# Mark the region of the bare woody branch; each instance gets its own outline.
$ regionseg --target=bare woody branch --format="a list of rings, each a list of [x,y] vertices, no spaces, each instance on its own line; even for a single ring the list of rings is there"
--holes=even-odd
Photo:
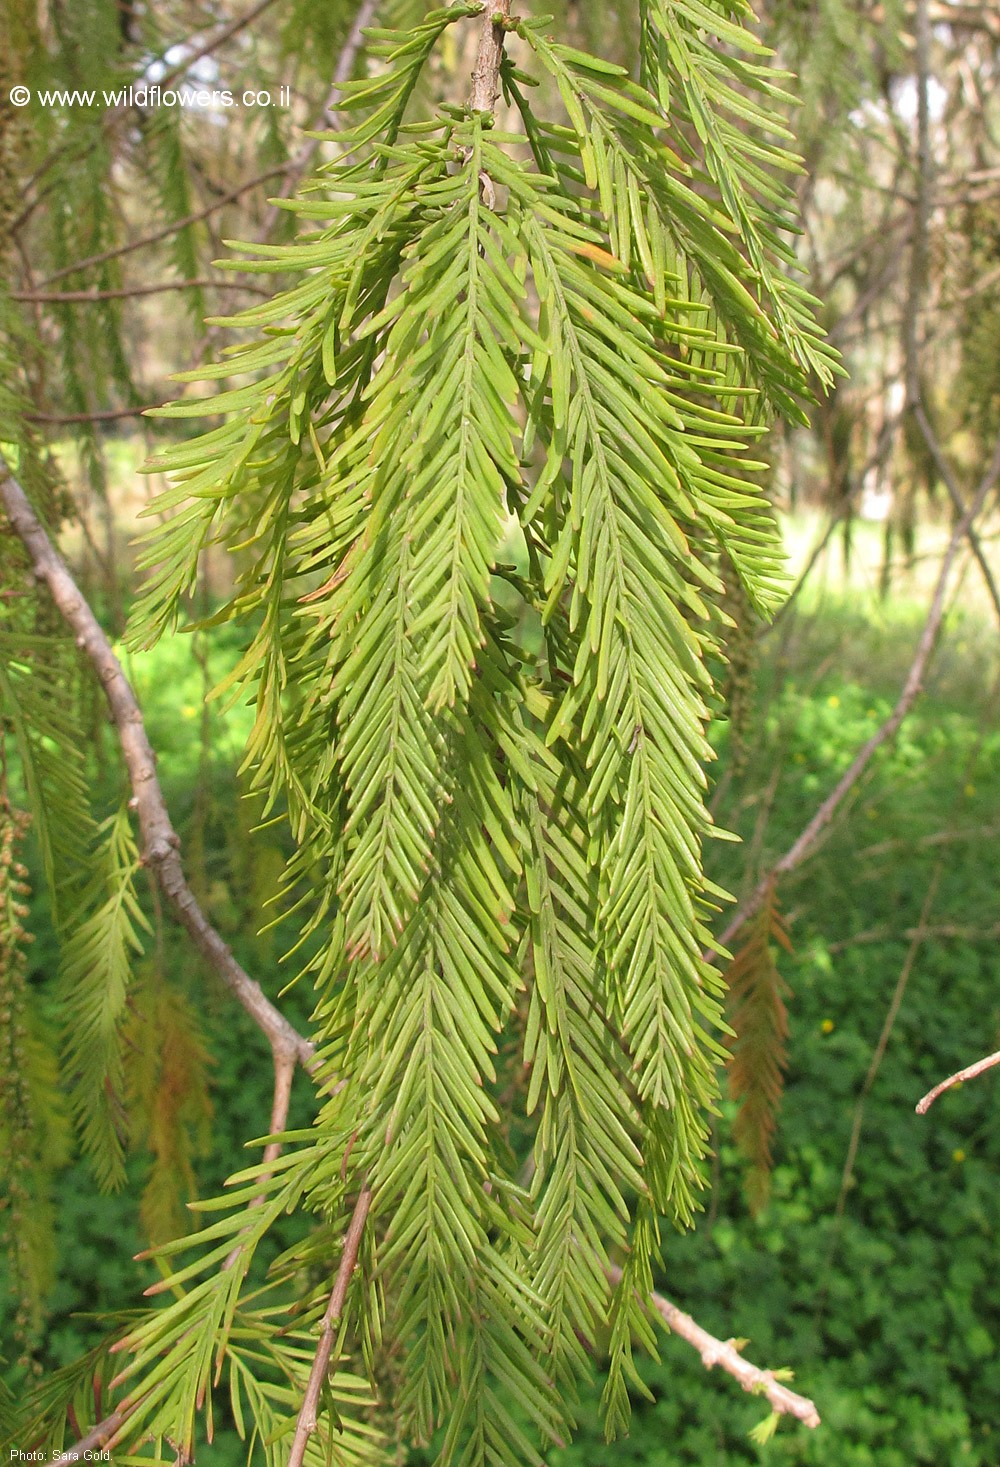
[[[0,502],[14,531],[25,546],[37,577],[46,582],[56,606],[91,663],[103,689],[118,733],[140,827],[144,863],[152,873],[167,903],[198,949],[266,1037],[274,1055],[277,1075],[281,1058],[310,1066],[314,1048],[286,1019],[240,965],[225,942],[203,914],[185,878],[179,855],[179,838],[173,828],[156,773],[156,762],[136,697],[105,634],[20,486],[0,457]]]
[[[505,25],[510,15],[510,0],[485,0],[478,52],[473,74],[469,106],[473,111],[493,113],[499,92],[499,74],[503,51]]]
[[[851,1131],[834,1212],[835,1219],[839,1221],[843,1216],[849,1191],[854,1179],[854,1166],[860,1141],[867,1100],[879,1072],[920,949],[928,936],[927,922],[937,893],[944,867],[943,859],[939,859],[935,866],[925,894],[917,925],[909,944],[890,1002],[876,1046],[855,1105]]]
[[[659,1293],[652,1292],[650,1302],[669,1329],[697,1350],[706,1368],[710,1369],[718,1365],[737,1380],[746,1391],[765,1397],[775,1412],[793,1417],[812,1429],[818,1427],[821,1421],[817,1408],[811,1400],[792,1391],[775,1378],[774,1372],[754,1366],[742,1356],[732,1341],[721,1341],[697,1324],[695,1320]],[[612,1283],[617,1285],[622,1279],[622,1268],[613,1265],[607,1270]]]
[[[966,507],[963,497],[923,402],[918,399],[913,409],[915,419],[934,462],[939,478],[943,482],[957,514],[964,514]],[[970,523],[967,532],[967,538],[980,570],[983,581],[997,617],[1000,622],[1000,591],[974,526]]]
[[[112,300],[119,300],[190,289],[211,289],[240,291],[266,296],[268,291],[247,282],[215,277],[160,281],[143,285],[135,285],[109,289],[88,289],[68,291],[50,291],[38,290],[10,291],[10,298],[20,302],[49,304],[96,303]]]
[[[371,1191],[364,1186],[358,1197],[345,1239],[339,1268],[321,1326],[319,1342],[299,1414],[287,1467],[302,1467],[308,1443],[317,1427],[321,1392],[329,1370],[336,1328],[342,1315],[348,1288],[356,1266],[359,1249],[371,1202]]]
[[[876,752],[895,735],[921,690],[924,674],[939,632],[946,605],[946,593],[957,554],[987,497],[1000,478],[1000,444],[999,440],[992,459],[972,501],[955,526],[943,556],[931,605],[900,695],[891,714],[858,751],[848,768],[793,843],[764,876],[735,913],[720,936],[715,949],[706,955],[710,958],[728,946],[747,920],[759,910],[773,881],[791,873],[809,856],[845,799],[867,768]]]
[[[286,165],[278,165],[251,177],[213,200],[209,205],[178,220],[174,220],[157,230],[136,240],[87,257],[60,269],[39,283],[41,287],[47,287],[68,276],[158,243],[175,234],[180,230],[200,221],[267,181],[284,173]]]
[[[110,1415],[99,1422],[82,1438],[51,1459],[52,1465],[98,1459],[101,1452],[110,1443],[115,1434],[125,1422],[127,1418],[125,1414],[119,1411],[113,1411]],[[88,1458],[87,1453],[93,1454]]]
[[[922,1115],[926,1113],[937,1098],[948,1089],[973,1078],[1000,1064],[1000,1051],[996,1052],[949,1076],[934,1087],[918,1101],[915,1108],[917,1113]]]

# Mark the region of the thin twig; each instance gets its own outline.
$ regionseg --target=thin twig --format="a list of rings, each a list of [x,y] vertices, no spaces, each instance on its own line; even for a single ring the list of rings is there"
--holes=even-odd
[[[278,165],[254,176],[215,199],[212,203],[141,238],[84,258],[58,270],[39,283],[42,288],[68,276],[155,244],[175,234],[180,230],[202,220],[266,181],[283,173],[285,165]]]
[[[897,942],[902,940],[911,941],[920,929],[910,927],[898,933],[885,926],[863,931],[851,937],[830,943],[824,950],[831,956],[857,946]],[[969,942],[980,942],[995,941],[1000,935],[1000,921],[987,928],[980,928],[952,923],[936,924],[923,929],[924,940],[959,939]]]
[[[284,1054],[275,1053],[274,1060],[275,1069],[272,1108],[270,1120],[270,1134],[275,1137],[286,1129],[295,1065],[294,1057]],[[274,1162],[281,1153],[281,1142],[272,1139],[264,1149],[262,1161],[266,1164]],[[263,1195],[254,1199],[250,1206],[260,1205],[263,1200]],[[261,1176],[261,1185],[271,1178],[269,1171]]]
[[[765,623],[758,634],[758,643],[763,642],[788,615],[804,588],[836,531],[854,510],[870,470],[883,464],[890,449],[899,421],[899,416],[887,419],[880,430],[875,448],[856,476],[848,492],[838,504],[835,511],[830,517],[822,535],[813,548],[791,591],[769,622]]]
[[[850,1137],[834,1212],[835,1219],[839,1221],[843,1214],[849,1189],[851,1185],[867,1100],[879,1072],[919,950],[929,935],[927,923],[942,875],[943,866],[940,859],[934,869],[926,891],[920,914],[893,992],[876,1046],[855,1105]]]
[[[196,288],[241,291],[265,296],[269,294],[265,289],[247,282],[221,278],[205,277],[182,280],[167,280],[148,284],[101,290],[49,291],[40,290],[10,291],[10,299],[22,302],[53,304],[90,303],[117,300]]]
[[[274,1138],[286,1129],[296,1057],[274,1051],[274,1081],[269,1133]],[[266,1199],[266,1185],[273,1173],[269,1170],[262,1173],[259,1180],[262,1190],[248,1203],[248,1212],[263,1205]],[[244,1243],[238,1240],[221,1265],[221,1271],[225,1272],[234,1267],[244,1250]],[[275,1162],[282,1151],[281,1141],[270,1140],[264,1150],[262,1160],[265,1165]]]
[[[336,1326],[340,1321],[349,1285],[355,1269],[361,1240],[371,1203],[371,1191],[366,1185],[359,1193],[345,1239],[339,1268],[321,1326],[319,1342],[299,1413],[287,1467],[302,1467],[308,1442],[317,1428],[321,1392],[329,1370]]]
[[[65,414],[37,413],[24,413],[25,421],[47,425],[68,425],[95,422],[111,422],[140,417],[152,408],[164,404],[148,404],[141,406],[129,408],[111,409]]]
[[[314,1048],[273,1005],[255,980],[251,979],[202,912],[186,880],[178,853],[180,842],[172,824],[155,771],[156,760],[136,697],[104,632],[48,536],[22,488],[0,456],[0,501],[11,525],[27,549],[37,577],[47,583],[54,603],[76,638],[77,645],[88,658],[104,690],[118,734],[133,794],[131,802],[137,813],[142,838],[144,864],[152,872],[166,900],[200,952],[267,1038],[276,1061],[280,1055],[310,1066]]]
[[[88,1460],[87,1453],[93,1453],[95,1460],[100,1459],[100,1451],[107,1446],[116,1432],[125,1422],[127,1418],[125,1413],[115,1410],[89,1430],[89,1432],[72,1445],[64,1449],[59,1455],[49,1459],[53,1465]]]
[[[744,1358],[731,1341],[722,1341],[710,1334],[693,1319],[659,1293],[650,1294],[650,1302],[668,1327],[697,1350],[707,1370],[719,1365],[739,1382],[745,1391],[765,1397],[775,1412],[792,1416],[813,1430],[822,1423],[815,1404],[811,1400],[792,1391],[778,1381],[772,1371],[756,1367]],[[620,1283],[623,1274],[620,1267],[613,1265],[608,1268],[608,1275],[614,1285]]]
[[[986,498],[1000,477],[1000,444],[999,440],[993,457],[973,500],[955,527],[941,561],[940,571],[929,611],[899,698],[891,714],[858,751],[848,768],[793,843],[762,878],[748,898],[740,906],[707,956],[710,960],[719,950],[727,948],[744,923],[760,909],[772,881],[787,875],[798,867],[813,850],[818,840],[879,749],[895,735],[921,690],[923,677],[943,619],[948,584],[956,557],[969,528],[981,510]]]
[[[914,416],[936,468],[957,513],[963,516],[966,505],[923,402],[917,399],[913,407]],[[1000,591],[974,526],[970,523],[966,532],[967,539],[978,564],[984,583],[998,619],[1000,622]]]
[[[889,838],[856,850],[858,858],[871,859],[900,850],[905,850],[915,847],[930,847],[969,840],[984,840],[1000,834],[1000,822],[933,832],[915,838]]]
[[[971,1079],[1000,1064],[1000,1051],[998,1051],[951,1075],[934,1087],[918,1101],[915,1108],[916,1113],[924,1115],[940,1094],[956,1085]]]
[[[472,78],[472,87],[469,104],[472,111],[492,114],[499,94],[499,75],[504,46],[505,24],[510,15],[511,0],[487,0],[484,9],[478,51]]]
[[[319,133],[325,126],[337,132],[342,126],[337,110],[340,88],[351,77],[363,39],[363,31],[372,24],[379,0],[364,0],[358,10],[336,64],[329,93],[321,111],[310,131]],[[320,144],[319,137],[306,137],[286,166],[286,175],[277,198],[283,200],[290,198],[301,178],[308,168]],[[282,211],[278,203],[272,201],[266,210],[257,238],[259,244],[266,241]]]

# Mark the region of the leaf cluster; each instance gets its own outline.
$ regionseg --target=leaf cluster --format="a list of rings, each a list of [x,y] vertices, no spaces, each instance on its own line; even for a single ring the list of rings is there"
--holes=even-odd
[[[520,130],[452,105],[419,122],[407,110],[437,42],[475,6],[433,11],[407,30],[369,33],[372,74],[345,86],[341,153],[288,208],[303,230],[292,244],[252,246],[232,268],[295,282],[227,323],[250,337],[184,380],[219,384],[159,410],[166,422],[213,421],[155,461],[170,477],[142,554],[146,581],[130,622],[130,645],[144,649],[176,626],[208,546],[224,546],[238,570],[233,596],[215,619],[246,623],[253,637],[220,693],[255,706],[245,765],[269,812],[286,812],[298,848],[287,872],[286,905],[314,950],[315,1032],[327,1095],[312,1133],[292,1136],[278,1166],[243,1174],[225,1212],[192,1239],[158,1249],[171,1299],[129,1329],[120,1445],[168,1437],[190,1453],[199,1410],[211,1421],[213,1383],[228,1375],[232,1412],[248,1439],[266,1417],[268,1450],[292,1428],[308,1354],[269,1293],[333,1271],[352,1195],[364,1184],[373,1194],[365,1247],[341,1331],[334,1398],[351,1350],[372,1375],[385,1348],[404,1355],[393,1409],[408,1440],[441,1438],[441,1462],[523,1467],[574,1424],[575,1382],[600,1331],[610,1330],[609,1432],[627,1425],[634,1340],[653,1343],[644,1311],[663,1217],[687,1225],[697,1205],[722,1029],[722,980],[702,956],[720,892],[703,874],[702,844],[716,832],[703,800],[720,555],[727,556],[758,612],[773,608],[783,585],[778,538],[750,450],[770,409],[799,414],[810,374],[828,382],[834,365],[789,268],[788,152],[773,142],[777,93],[756,41],[721,7],[677,2],[644,9],[641,76],[553,40],[544,17],[512,21],[531,72],[503,59],[499,81]],[[117,964],[91,994],[73,968],[90,1047],[119,1022],[124,950],[136,940],[127,850],[88,935]],[[294,1207],[318,1217],[317,1234],[274,1265],[263,1296],[244,1290],[255,1249],[277,1217]],[[334,1402],[324,1416],[329,1460],[351,1461]],[[526,99],[537,76],[552,84],[564,110],[550,117]],[[326,1289],[312,1280],[300,1302],[304,1328],[321,1316]],[[525,614],[540,631],[534,648],[516,634]],[[607,1281],[612,1256],[626,1260],[619,1288]]]

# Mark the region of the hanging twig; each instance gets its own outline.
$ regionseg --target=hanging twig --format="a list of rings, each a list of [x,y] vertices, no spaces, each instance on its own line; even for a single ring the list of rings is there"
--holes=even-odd
[[[758,642],[763,642],[787,616],[797,600],[836,531],[853,511],[870,471],[884,463],[899,424],[899,416],[886,421],[880,431],[876,447],[858,473],[848,492],[830,516],[823,533],[811,551],[804,566],[790,592],[769,622],[765,623],[758,634]]]
[[[738,1380],[745,1391],[765,1397],[775,1412],[792,1416],[810,1428],[817,1428],[822,1422],[814,1402],[790,1390],[775,1378],[774,1372],[754,1366],[741,1355],[732,1341],[722,1341],[710,1334],[691,1317],[659,1293],[650,1294],[650,1302],[667,1326],[697,1350],[706,1368],[710,1369],[717,1365]],[[612,1264],[608,1269],[608,1275],[613,1285],[620,1284],[622,1269]]]
[[[84,258],[58,270],[40,282],[40,287],[46,287],[68,276],[155,244],[189,226],[202,220],[266,181],[283,174],[286,165],[278,165],[254,176],[215,199],[212,203],[141,238]]]
[[[927,922],[944,868],[939,860],[933,871],[924,899],[919,917],[890,1001],[880,1035],[856,1102],[847,1152],[833,1217],[839,1222],[843,1214],[852,1180],[867,1099],[880,1069],[913,968],[919,950],[929,934]]]
[[[929,451],[934,461],[939,478],[944,484],[956,512],[960,515],[964,514],[966,505],[933,427],[929,415],[922,402],[918,400],[913,407],[914,416]],[[967,539],[978,564],[984,583],[998,619],[1000,622],[1000,591],[983,549],[982,543],[972,524],[966,530]]]
[[[335,1334],[335,1327],[340,1321],[349,1285],[355,1269],[361,1240],[371,1203],[371,1191],[365,1186],[359,1194],[345,1238],[339,1268],[321,1326],[319,1342],[297,1421],[287,1467],[302,1467],[308,1443],[318,1424],[319,1404],[323,1385],[328,1375]]]
[[[337,131],[342,126],[337,106],[341,86],[351,77],[363,39],[363,31],[373,23],[379,0],[363,0],[338,58],[329,92],[321,112],[309,131],[318,132],[325,128]],[[320,144],[319,137],[306,137],[286,166],[286,174],[277,198],[283,200],[292,196],[299,181],[308,168]],[[259,244],[266,241],[282,211],[278,203],[271,201],[265,214],[257,238]]]

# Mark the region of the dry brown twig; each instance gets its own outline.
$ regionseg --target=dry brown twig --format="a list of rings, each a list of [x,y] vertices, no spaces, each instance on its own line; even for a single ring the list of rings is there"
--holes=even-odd
[[[775,1412],[791,1416],[814,1429],[822,1423],[815,1404],[811,1400],[792,1391],[776,1379],[774,1372],[757,1367],[743,1357],[732,1341],[722,1341],[709,1333],[692,1318],[659,1293],[653,1291],[649,1300],[668,1328],[697,1350],[706,1368],[710,1369],[717,1365],[738,1380],[744,1390],[765,1397]],[[608,1275],[615,1286],[622,1280],[622,1269],[613,1264],[608,1270]]]
[[[919,1100],[915,1107],[917,1113],[923,1115],[944,1091],[973,1078],[1000,1064],[1000,1050],[958,1071],[940,1082]]]

